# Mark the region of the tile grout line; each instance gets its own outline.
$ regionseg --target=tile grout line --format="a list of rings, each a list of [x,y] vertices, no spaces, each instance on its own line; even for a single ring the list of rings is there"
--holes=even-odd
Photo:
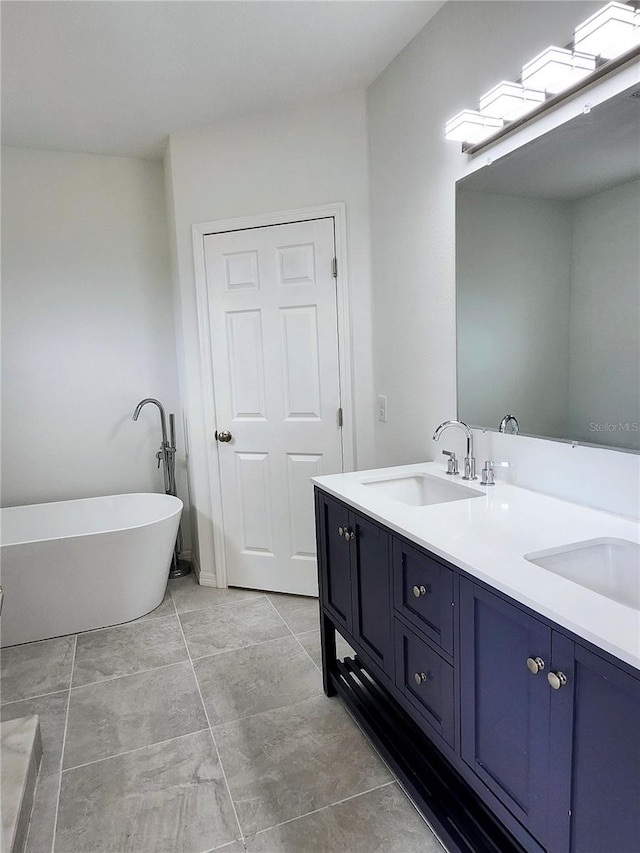
[[[269,827],[257,831],[252,834],[256,836],[261,834],[297,821],[330,809],[336,806],[365,795],[397,783],[395,779],[391,780],[382,784],[357,793],[320,807],[304,814],[287,820]],[[213,853],[213,851],[208,852]]]
[[[317,670],[322,674],[322,668],[318,666],[316,662],[308,651],[301,642],[298,635],[293,635],[304,652],[308,657]],[[308,632],[311,633],[313,632]]]
[[[99,758],[80,764],[61,769],[62,774],[109,760],[115,758],[127,755],[146,749],[157,746],[161,746],[175,741],[181,739],[195,735],[204,733],[210,731],[208,727],[190,732],[160,741],[158,741],[128,750]]]
[[[52,840],[51,853],[54,853],[57,832],[62,782],[62,771],[66,742],[68,726],[72,683],[75,665],[78,636],[77,633],[74,637],[74,645],[72,659],[67,702],[60,760],[60,770],[55,815],[53,826],[53,835]]]
[[[274,603],[271,600],[267,594],[265,597],[271,606],[291,633],[291,634],[295,636],[294,632],[290,625],[289,625],[284,617],[276,607]]]
[[[119,679],[133,677],[137,675],[141,675],[170,667],[188,663],[188,658],[149,668],[139,670],[129,673],[123,673],[98,680],[76,685],[69,688],[73,691],[80,690],[89,687],[93,687],[97,685],[110,683]]]
[[[178,621],[190,664],[192,672],[205,715],[211,740],[213,744],[230,801],[236,821],[237,827],[240,834],[240,840],[246,851],[245,838],[244,833],[241,826],[238,815],[222,760],[213,731],[198,679],[195,670],[183,628],[179,616]]]
[[[211,653],[206,655],[192,656],[190,660],[197,662],[208,658],[219,657],[223,655],[235,653],[248,649],[290,638],[290,637],[296,635],[285,634],[281,636],[233,648]]]
[[[11,700],[11,701],[0,704],[0,709],[3,709],[15,704],[22,702],[32,701],[37,699],[44,698],[61,693],[69,692],[70,687],[68,687],[42,694],[26,696],[20,699]]]

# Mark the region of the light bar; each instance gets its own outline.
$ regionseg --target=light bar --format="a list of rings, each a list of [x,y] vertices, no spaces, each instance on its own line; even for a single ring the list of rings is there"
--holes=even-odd
[[[487,116],[472,110],[463,110],[445,124],[445,139],[471,144],[480,142],[502,127],[504,123],[501,118]]]
[[[574,45],[577,50],[607,59],[612,59],[632,48],[640,45],[640,12],[630,5],[617,2],[610,2],[602,9],[593,15],[577,27],[574,32]]]
[[[542,90],[551,94],[555,94],[573,85],[591,74],[596,69],[596,56],[590,55],[552,46],[524,65],[522,69],[522,83],[525,87],[537,90]]]
[[[480,98],[480,112],[485,115],[498,117],[508,121],[516,120],[545,101],[545,92],[528,89],[519,84],[503,81]]]

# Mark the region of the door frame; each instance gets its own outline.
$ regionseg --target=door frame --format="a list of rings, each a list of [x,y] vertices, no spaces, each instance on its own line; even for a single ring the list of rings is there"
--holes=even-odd
[[[210,303],[206,285],[204,238],[209,235],[253,228],[273,226],[333,217],[335,248],[337,263],[336,293],[340,398],[343,412],[342,441],[343,472],[353,470],[355,456],[353,418],[352,356],[347,251],[346,207],[343,202],[199,223],[192,225],[193,250],[200,359],[200,375],[207,447],[206,473],[208,477],[212,506],[213,539],[215,578],[200,574],[201,583],[224,588],[228,586],[227,568],[223,537],[223,506],[219,467],[219,444],[214,438],[216,417],[209,319]]]

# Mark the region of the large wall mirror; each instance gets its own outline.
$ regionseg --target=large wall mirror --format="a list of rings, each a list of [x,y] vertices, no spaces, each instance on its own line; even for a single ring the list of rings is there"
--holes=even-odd
[[[497,430],[504,414],[516,414],[521,434],[574,441],[640,452],[640,90],[635,86],[465,178],[457,183],[456,250],[458,417],[474,426]]]

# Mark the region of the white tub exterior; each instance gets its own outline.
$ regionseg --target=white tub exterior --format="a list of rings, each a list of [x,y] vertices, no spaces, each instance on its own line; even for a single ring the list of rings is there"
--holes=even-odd
[[[160,494],[124,494],[119,495],[5,508],[0,510],[1,573],[4,601],[0,625],[0,645],[6,646],[104,627],[133,620],[156,608],[163,598],[183,504],[178,498]]]

